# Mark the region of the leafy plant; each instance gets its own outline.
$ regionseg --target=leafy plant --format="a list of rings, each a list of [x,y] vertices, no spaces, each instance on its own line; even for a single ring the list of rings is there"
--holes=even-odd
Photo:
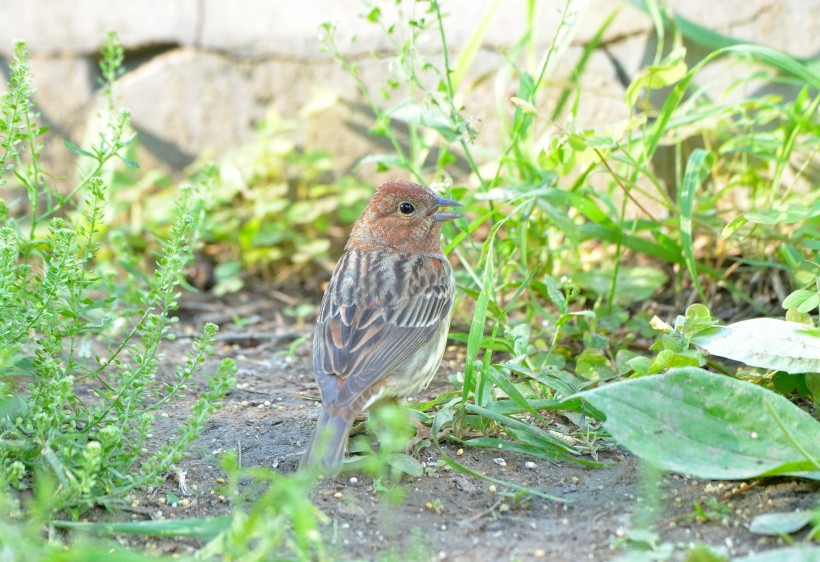
[[[86,150],[67,143],[69,149],[91,162],[76,187],[65,195],[47,182],[50,177],[42,170],[39,138],[44,132],[31,102],[31,78],[24,44],[18,42],[8,94],[3,98],[4,174],[12,170],[28,196],[29,210],[24,216],[11,217],[4,204],[0,227],[0,309],[4,318],[0,338],[0,496],[15,490],[38,489],[41,515],[45,521],[64,509],[76,514],[92,506],[122,504],[135,489],[157,484],[182,456],[232,383],[235,367],[230,360],[223,361],[208,380],[209,390],[200,395],[175,439],[160,445],[149,444],[156,410],[166,402],[178,400],[195,374],[200,373],[213,350],[217,327],[208,323],[190,348],[185,362],[170,376],[158,372],[162,341],[170,338],[183,272],[202,223],[202,183],[197,183],[180,194],[173,225],[157,259],[156,269],[132,287],[128,300],[140,309],[135,315],[110,290],[115,273],[100,274],[96,257],[104,243],[106,188],[102,175],[111,159],[118,158],[133,167],[134,163],[123,159],[122,152],[132,141],[127,111],[114,111],[113,89],[122,61],[122,50],[112,32],[102,51],[101,67],[108,106],[98,143]]]
[[[497,3],[491,4],[483,20],[458,54],[449,49],[441,4],[433,2],[397,5],[395,20],[374,3],[366,3],[365,17],[392,43],[391,73],[380,90],[370,89],[361,77],[358,63],[346,57],[332,25],[324,25],[326,50],[348,71],[375,115],[371,134],[387,140],[393,152],[366,156],[359,165],[401,172],[423,183],[445,185],[465,206],[467,218],[444,235],[457,264],[458,304],[453,339],[466,345],[465,370],[455,381],[462,389],[417,408],[439,407],[432,419],[435,435],[444,430],[450,440],[477,447],[501,447],[546,458],[581,460],[599,449],[599,421],[633,452],[665,441],[637,438],[654,416],[670,416],[670,448],[683,430],[744,432],[764,418],[783,454],[777,467],[749,467],[743,478],[786,467],[808,475],[817,457],[802,431],[811,429],[812,416],[764,388],[699,369],[728,370],[695,346],[715,351],[715,335],[743,328],[738,324],[720,327],[718,319],[742,308],[744,316],[774,312],[781,302],[810,325],[818,263],[818,196],[810,163],[818,148],[818,80],[805,62],[765,47],[734,42],[687,20],[671,18],[657,3],[632,2],[652,14],[659,40],[653,63],[640,71],[626,90],[625,103],[631,114],[626,120],[589,129],[577,125],[586,94],[579,85],[590,56],[616,14],[606,18],[574,68],[570,85],[550,91],[550,76],[569,39],[572,16],[566,4],[557,31],[545,52],[539,52],[534,36],[535,2],[527,4],[528,31],[504,53],[505,61],[495,74],[498,135],[484,135],[464,108],[482,76],[471,83],[473,62]],[[698,427],[676,381],[690,376],[718,407]],[[733,59],[742,72],[716,94],[697,84],[700,70],[718,60]],[[670,326],[639,309],[647,298],[684,308],[686,302],[699,301]],[[792,97],[738,94],[736,87],[753,76],[792,88]],[[797,347],[814,341],[808,333],[785,354],[811,372],[813,359]],[[648,409],[644,417],[615,405],[631,393],[651,389],[634,407]],[[690,65],[684,38],[713,48],[705,58]],[[799,417],[799,435],[780,431],[777,419]],[[652,462],[669,469],[671,450],[652,452]],[[744,405],[724,398],[737,392],[756,403]],[[657,328],[663,334],[641,354],[640,350]],[[711,464],[694,450],[686,462]],[[762,382],[760,373],[749,367],[740,374]],[[617,378],[665,374],[613,383]],[[732,435],[719,444],[731,452]],[[782,369],[782,363],[749,365]],[[764,333],[763,323],[754,323],[757,335]],[[696,475],[717,474],[697,468]]]
[[[813,436],[820,430],[820,424],[810,415],[781,396],[751,383],[716,374],[694,367],[672,369],[664,375],[627,380],[584,392],[581,396],[606,415],[604,425],[617,440],[635,454],[660,468],[708,479],[744,479],[767,475],[788,474],[815,479],[820,478],[820,451]],[[732,402],[726,402],[725,396],[732,396]]]
[[[372,194],[372,189],[354,176],[334,172],[334,157],[326,152],[299,145],[296,140],[299,123],[271,112],[260,124],[253,140],[222,156],[216,171],[211,163],[203,166],[201,172],[210,176],[211,186],[205,210],[210,220],[200,225],[200,256],[212,266],[212,278],[199,283],[217,295],[239,291],[248,279],[279,287],[307,284],[311,289],[315,278],[324,276],[333,266],[333,257],[339,254],[346,241],[345,235]],[[174,194],[175,186],[155,185],[151,180],[143,197],[122,207],[119,211],[141,217],[144,222],[138,227],[147,230],[166,229],[172,218],[162,211],[170,194]],[[290,311],[292,316],[302,319],[309,311],[298,307]],[[309,99],[305,107],[320,110],[322,105]],[[133,194],[134,177],[126,177],[128,192]],[[122,226],[121,230],[131,239],[137,234]]]

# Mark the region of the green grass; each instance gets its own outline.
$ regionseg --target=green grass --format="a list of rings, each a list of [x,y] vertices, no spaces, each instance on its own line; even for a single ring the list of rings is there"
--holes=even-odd
[[[374,116],[370,134],[384,139],[392,150],[364,158],[358,165],[440,186],[465,205],[465,217],[445,232],[445,244],[457,274],[458,300],[451,338],[466,349],[465,369],[451,380],[458,390],[414,407],[418,416],[461,447],[503,448],[543,459],[599,466],[616,440],[656,467],[712,478],[718,473],[698,444],[706,439],[725,454],[753,460],[720,477],[745,479],[776,473],[817,479],[818,453],[810,436],[816,432],[820,379],[811,357],[820,311],[820,196],[816,163],[820,142],[820,81],[815,64],[763,46],[741,43],[666,12],[657,2],[631,2],[651,15],[658,41],[652,64],[638,72],[624,95],[630,118],[584,130],[575,125],[590,101],[581,79],[619,8],[613,10],[582,51],[568,81],[555,85],[553,73],[570,40],[567,10],[545,51],[535,39],[535,1],[527,2],[528,29],[508,50],[495,72],[497,136],[477,131],[464,107],[478,84],[472,73],[487,29],[501,3],[495,2],[459,53],[450,52],[441,5],[434,2],[401,6],[395,21],[371,5],[363,16],[390,41],[393,72],[378,89],[365,84],[330,23],[323,27],[325,49],[353,78]],[[0,330],[0,494],[13,516],[0,519],[2,545],[20,556],[59,560],[61,548],[41,539],[43,527],[162,536],[196,536],[210,542],[199,554],[204,559],[244,560],[284,553],[292,557],[328,559],[321,536],[323,516],[307,499],[311,477],[240,468],[226,458],[234,510],[227,518],[88,528],[65,519],[96,505],[116,507],[130,492],[153,485],[181,457],[232,380],[233,364],[220,364],[177,440],[144,453],[155,410],[176,398],[212,354],[216,326],[206,327],[166,387],[156,383],[157,353],[169,331],[184,268],[196,250],[216,261],[217,291],[238,290],[246,278],[286,284],[299,275],[313,282],[332,264],[347,230],[371,192],[356,176],[334,177],[332,156],[297,148],[288,125],[272,116],[255,142],[222,159],[221,168],[250,171],[240,187],[207,165],[181,191],[165,187],[153,197],[176,199],[175,212],[138,227],[165,234],[156,247],[134,247],[140,236],[104,219],[107,204],[122,216],[116,195],[153,177],[136,169],[128,112],[116,110],[114,94],[123,54],[112,35],[103,51],[101,71],[107,105],[98,142],[87,148],[66,144],[84,166],[79,182],[66,193],[54,189],[41,165],[39,127],[24,45],[19,45],[2,107],[0,134],[0,186],[18,189],[29,205],[27,215],[13,218],[4,204],[0,208],[0,308],[9,320]],[[422,469],[397,443],[401,419],[389,417],[373,425],[386,446],[375,452],[367,441],[354,441],[355,467],[375,474],[384,498],[400,499],[399,477]],[[724,343],[741,325],[720,326],[741,317],[781,316],[801,324],[763,364],[748,345]],[[731,61],[739,77],[723,92],[698,84],[701,70],[720,61]],[[434,441],[444,464],[522,495],[552,496],[471,472]],[[789,94],[741,94],[751,82],[777,84]],[[684,54],[689,43],[711,50],[690,68]],[[759,469],[753,459],[768,447],[777,449],[776,463]],[[255,501],[237,491],[240,477],[254,481]],[[97,546],[75,545],[76,559],[94,558]],[[96,395],[86,403],[75,390],[87,380]],[[653,302],[672,307],[670,317],[652,318]],[[93,342],[105,342],[106,352],[98,357],[82,352]],[[35,487],[30,505],[8,500]],[[659,431],[655,440],[635,439],[650,425]],[[150,268],[137,256],[145,251],[158,259]],[[685,444],[692,452],[682,458],[670,452]],[[713,404],[707,417],[696,409],[701,401]],[[716,356],[737,359],[741,366],[727,367]],[[770,343],[760,330],[750,340]],[[707,394],[677,392],[681,385]],[[752,432],[766,438],[744,443]]]

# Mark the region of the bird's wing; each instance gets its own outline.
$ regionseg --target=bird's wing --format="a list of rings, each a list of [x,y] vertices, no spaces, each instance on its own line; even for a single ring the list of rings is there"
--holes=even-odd
[[[324,403],[343,407],[354,406],[358,409],[368,402],[381,380],[433,337],[441,321],[449,314],[452,298],[451,270],[444,257],[416,256],[407,258],[362,252],[348,252],[339,262],[323,299],[318,318],[314,346],[314,366],[320,385]]]

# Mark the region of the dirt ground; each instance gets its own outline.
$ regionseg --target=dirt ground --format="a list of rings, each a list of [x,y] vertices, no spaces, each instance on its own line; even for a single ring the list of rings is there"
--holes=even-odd
[[[323,537],[334,560],[443,560],[464,561],[501,560],[600,561],[617,559],[623,553],[632,531],[648,522],[658,535],[658,551],[674,550],[673,559],[681,559],[686,544],[707,543],[734,557],[784,546],[783,538],[755,536],[746,529],[752,518],[759,513],[812,509],[819,503],[820,488],[816,482],[788,479],[769,479],[747,483],[698,481],[675,474],[650,478],[637,459],[617,449],[599,459],[610,464],[607,468],[587,468],[570,462],[552,463],[508,452],[468,448],[458,460],[473,470],[566,499],[563,503],[534,498],[517,507],[501,487],[493,494],[488,482],[439,468],[420,478],[405,478],[406,501],[391,507],[374,491],[369,477],[348,474],[320,483],[312,496],[317,506],[330,518]],[[220,452],[240,449],[243,466],[272,466],[284,473],[294,472],[314,426],[319,396],[312,376],[309,338],[297,347],[294,359],[284,353],[292,342],[313,330],[309,322],[301,327],[281,315],[282,301],[259,295],[240,295],[223,302],[207,294],[184,298],[176,333],[191,334],[208,320],[222,325],[217,359],[232,357],[238,365],[237,384],[208,424],[204,434],[181,465],[189,491],[187,507],[171,507],[160,502],[169,490],[183,498],[177,482],[170,477],[159,491],[139,499],[146,517],[184,518],[227,514],[231,507],[217,496],[217,480],[223,477],[218,458]],[[462,370],[458,351],[450,348],[437,378],[421,399],[449,389],[446,373]],[[149,545],[164,553],[188,553],[198,545],[190,540],[152,539]],[[165,347],[167,368],[171,371],[191,341],[183,337]],[[712,497],[720,503],[710,521],[697,521],[693,501],[715,508]],[[180,409],[167,411],[169,435],[185,417]],[[434,447],[423,450],[419,460],[434,467],[438,454]],[[455,457],[457,445],[444,443],[443,448]],[[132,538],[120,537],[121,542],[134,544]],[[494,461],[502,455],[507,466]]]

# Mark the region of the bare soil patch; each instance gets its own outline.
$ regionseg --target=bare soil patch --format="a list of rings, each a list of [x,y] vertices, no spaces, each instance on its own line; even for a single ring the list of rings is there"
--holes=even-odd
[[[600,561],[618,558],[626,536],[643,521],[651,524],[667,547],[699,542],[723,548],[729,556],[738,556],[782,546],[783,539],[755,536],[746,527],[756,514],[814,508],[820,498],[818,483],[789,479],[768,479],[746,483],[701,481],[673,474],[648,479],[638,459],[618,450],[599,459],[610,464],[607,468],[589,468],[567,462],[551,463],[506,451],[467,449],[459,460],[475,471],[566,499],[564,503],[532,498],[517,505],[501,488],[492,493],[487,482],[436,466],[437,450],[423,449],[419,459],[431,469],[421,478],[407,478],[401,481],[407,492],[404,503],[391,505],[375,491],[368,476],[348,474],[319,483],[311,498],[330,519],[323,536],[335,560],[503,560]],[[318,391],[313,382],[309,338],[298,346],[292,358],[286,353],[292,341],[312,331],[312,324],[298,325],[281,316],[281,302],[263,296],[245,294],[221,302],[208,295],[185,297],[177,332],[191,335],[207,320],[222,325],[217,359],[231,356],[238,365],[237,384],[182,464],[189,495],[185,496],[172,475],[161,488],[139,498],[139,508],[129,513],[89,513],[90,519],[192,518],[229,514],[231,505],[219,497],[220,453],[230,450],[240,451],[242,466],[272,466],[284,473],[293,472],[311,434],[318,410]],[[146,545],[166,553],[191,552],[200,543],[178,539],[150,539],[119,536],[121,543]],[[446,371],[460,369],[457,351],[450,351],[432,387],[419,399],[428,399],[448,389]],[[185,418],[183,408],[166,410],[155,430],[172,435]],[[694,518],[693,501],[708,505],[713,497],[727,512],[704,522]],[[167,373],[180,361],[190,340],[184,336],[166,346]],[[188,505],[173,507],[161,502],[169,491],[188,500]],[[204,382],[198,380],[189,390],[192,400]],[[454,457],[457,446],[446,443],[442,446]],[[506,467],[493,460],[503,456]]]

